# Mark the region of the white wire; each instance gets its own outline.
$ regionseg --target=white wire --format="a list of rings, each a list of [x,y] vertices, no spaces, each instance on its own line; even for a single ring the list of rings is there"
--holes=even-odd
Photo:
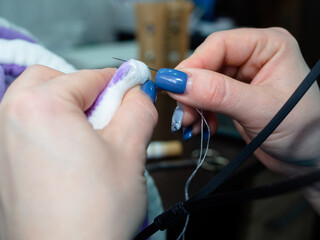
[[[192,173],[186,182],[185,187],[185,200],[187,201],[189,198],[189,187],[190,183],[201,166],[206,158],[209,146],[210,140],[210,129],[208,124],[204,116],[203,117],[203,112],[197,109],[196,110],[199,114],[201,117],[201,136],[200,151],[198,160],[196,168]],[[208,137],[206,147],[206,149],[202,157],[203,148],[204,132],[204,128],[203,124],[204,122],[206,126],[208,131]],[[188,215],[183,229],[179,236],[178,236],[177,240],[181,240],[181,236],[183,240],[185,239],[185,233],[188,225],[189,219],[189,215]]]

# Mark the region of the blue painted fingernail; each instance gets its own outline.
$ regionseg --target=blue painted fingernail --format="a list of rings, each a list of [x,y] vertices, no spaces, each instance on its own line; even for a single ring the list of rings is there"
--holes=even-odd
[[[209,134],[209,131],[207,127],[205,127],[203,133],[203,138],[206,142],[208,140],[209,136],[210,132]]]
[[[175,93],[181,94],[185,92],[188,76],[187,74],[181,71],[173,69],[163,68],[157,71],[159,72],[156,74],[155,81],[155,85],[159,88],[170,92]]]
[[[178,131],[181,127],[183,116],[183,110],[182,106],[180,106],[178,105],[175,109],[175,110],[172,117],[171,126],[171,131],[174,132]]]
[[[156,100],[156,88],[154,83],[152,82],[154,81],[149,80],[145,82],[142,86],[142,90],[150,97],[153,102],[154,104]]]
[[[192,124],[191,126],[185,127],[183,129],[182,128],[183,138],[185,141],[189,140],[192,136]]]

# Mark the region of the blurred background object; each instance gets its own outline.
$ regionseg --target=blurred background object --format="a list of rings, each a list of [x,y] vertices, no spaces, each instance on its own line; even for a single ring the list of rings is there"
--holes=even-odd
[[[0,16],[28,29],[47,47],[52,50],[71,49],[77,47],[103,45],[107,43],[134,39],[136,28],[136,18],[134,10],[136,3],[165,2],[175,2],[171,0],[166,1],[148,0],[94,0],[89,2],[82,0],[70,0],[66,1],[60,0],[53,1],[47,0],[0,0]],[[235,27],[263,27],[280,26],[289,30],[298,40],[304,55],[310,65],[314,64],[317,59],[319,51],[317,44],[320,40],[320,34],[317,30],[320,26],[320,22],[317,16],[320,6],[318,0],[261,0],[257,1],[251,0],[195,0],[178,2],[193,2],[194,6],[189,27],[191,38],[191,49],[195,48],[208,34],[218,30],[229,29]]]
[[[190,1],[172,1],[170,2],[146,3],[139,3],[136,5],[137,27],[137,38],[139,42],[140,52],[139,56],[142,61],[153,68],[159,69],[163,67],[173,68],[186,57],[189,49],[189,31],[188,27],[189,19],[193,6]]]

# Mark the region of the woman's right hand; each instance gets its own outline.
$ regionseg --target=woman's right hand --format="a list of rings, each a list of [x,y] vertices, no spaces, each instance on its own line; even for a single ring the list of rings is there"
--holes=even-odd
[[[187,126],[196,123],[199,117],[194,108],[203,109],[211,128],[216,130],[217,124],[214,113],[221,113],[229,116],[234,120],[237,127],[246,142],[250,142],[267,124],[291,95],[308,73],[309,69],[302,56],[296,41],[286,30],[278,28],[268,29],[239,29],[215,33],[208,37],[196,50],[194,54],[179,64],[176,68],[188,74],[187,88],[184,94],[168,94],[184,106],[184,114],[182,125]],[[281,161],[294,157],[294,160],[317,157],[319,153],[318,147],[319,133],[316,137],[314,131],[302,141],[297,141],[300,135],[310,124],[320,119],[320,96],[318,87],[315,83],[284,121],[262,145],[256,153],[257,157],[270,169],[288,175],[297,175],[297,166]]]

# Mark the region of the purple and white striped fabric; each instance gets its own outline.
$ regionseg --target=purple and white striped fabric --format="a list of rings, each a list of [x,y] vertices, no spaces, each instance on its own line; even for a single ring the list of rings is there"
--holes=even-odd
[[[0,102],[9,85],[29,66],[36,64],[41,64],[66,73],[73,72],[77,70],[63,59],[43,47],[28,33],[15,26],[4,19],[0,17]]]
[[[36,43],[36,41],[30,36],[19,31],[15,29],[13,29],[8,27],[0,26],[0,38],[10,40],[17,39],[21,39],[29,42]]]
[[[5,63],[0,62],[0,102],[7,88],[15,78],[21,74],[26,68],[26,66],[16,65],[18,64],[10,63],[9,62]],[[15,39],[22,39],[26,41],[35,43],[35,41],[29,36],[25,35],[17,30],[8,28],[3,26],[0,26],[0,39],[12,40]]]

